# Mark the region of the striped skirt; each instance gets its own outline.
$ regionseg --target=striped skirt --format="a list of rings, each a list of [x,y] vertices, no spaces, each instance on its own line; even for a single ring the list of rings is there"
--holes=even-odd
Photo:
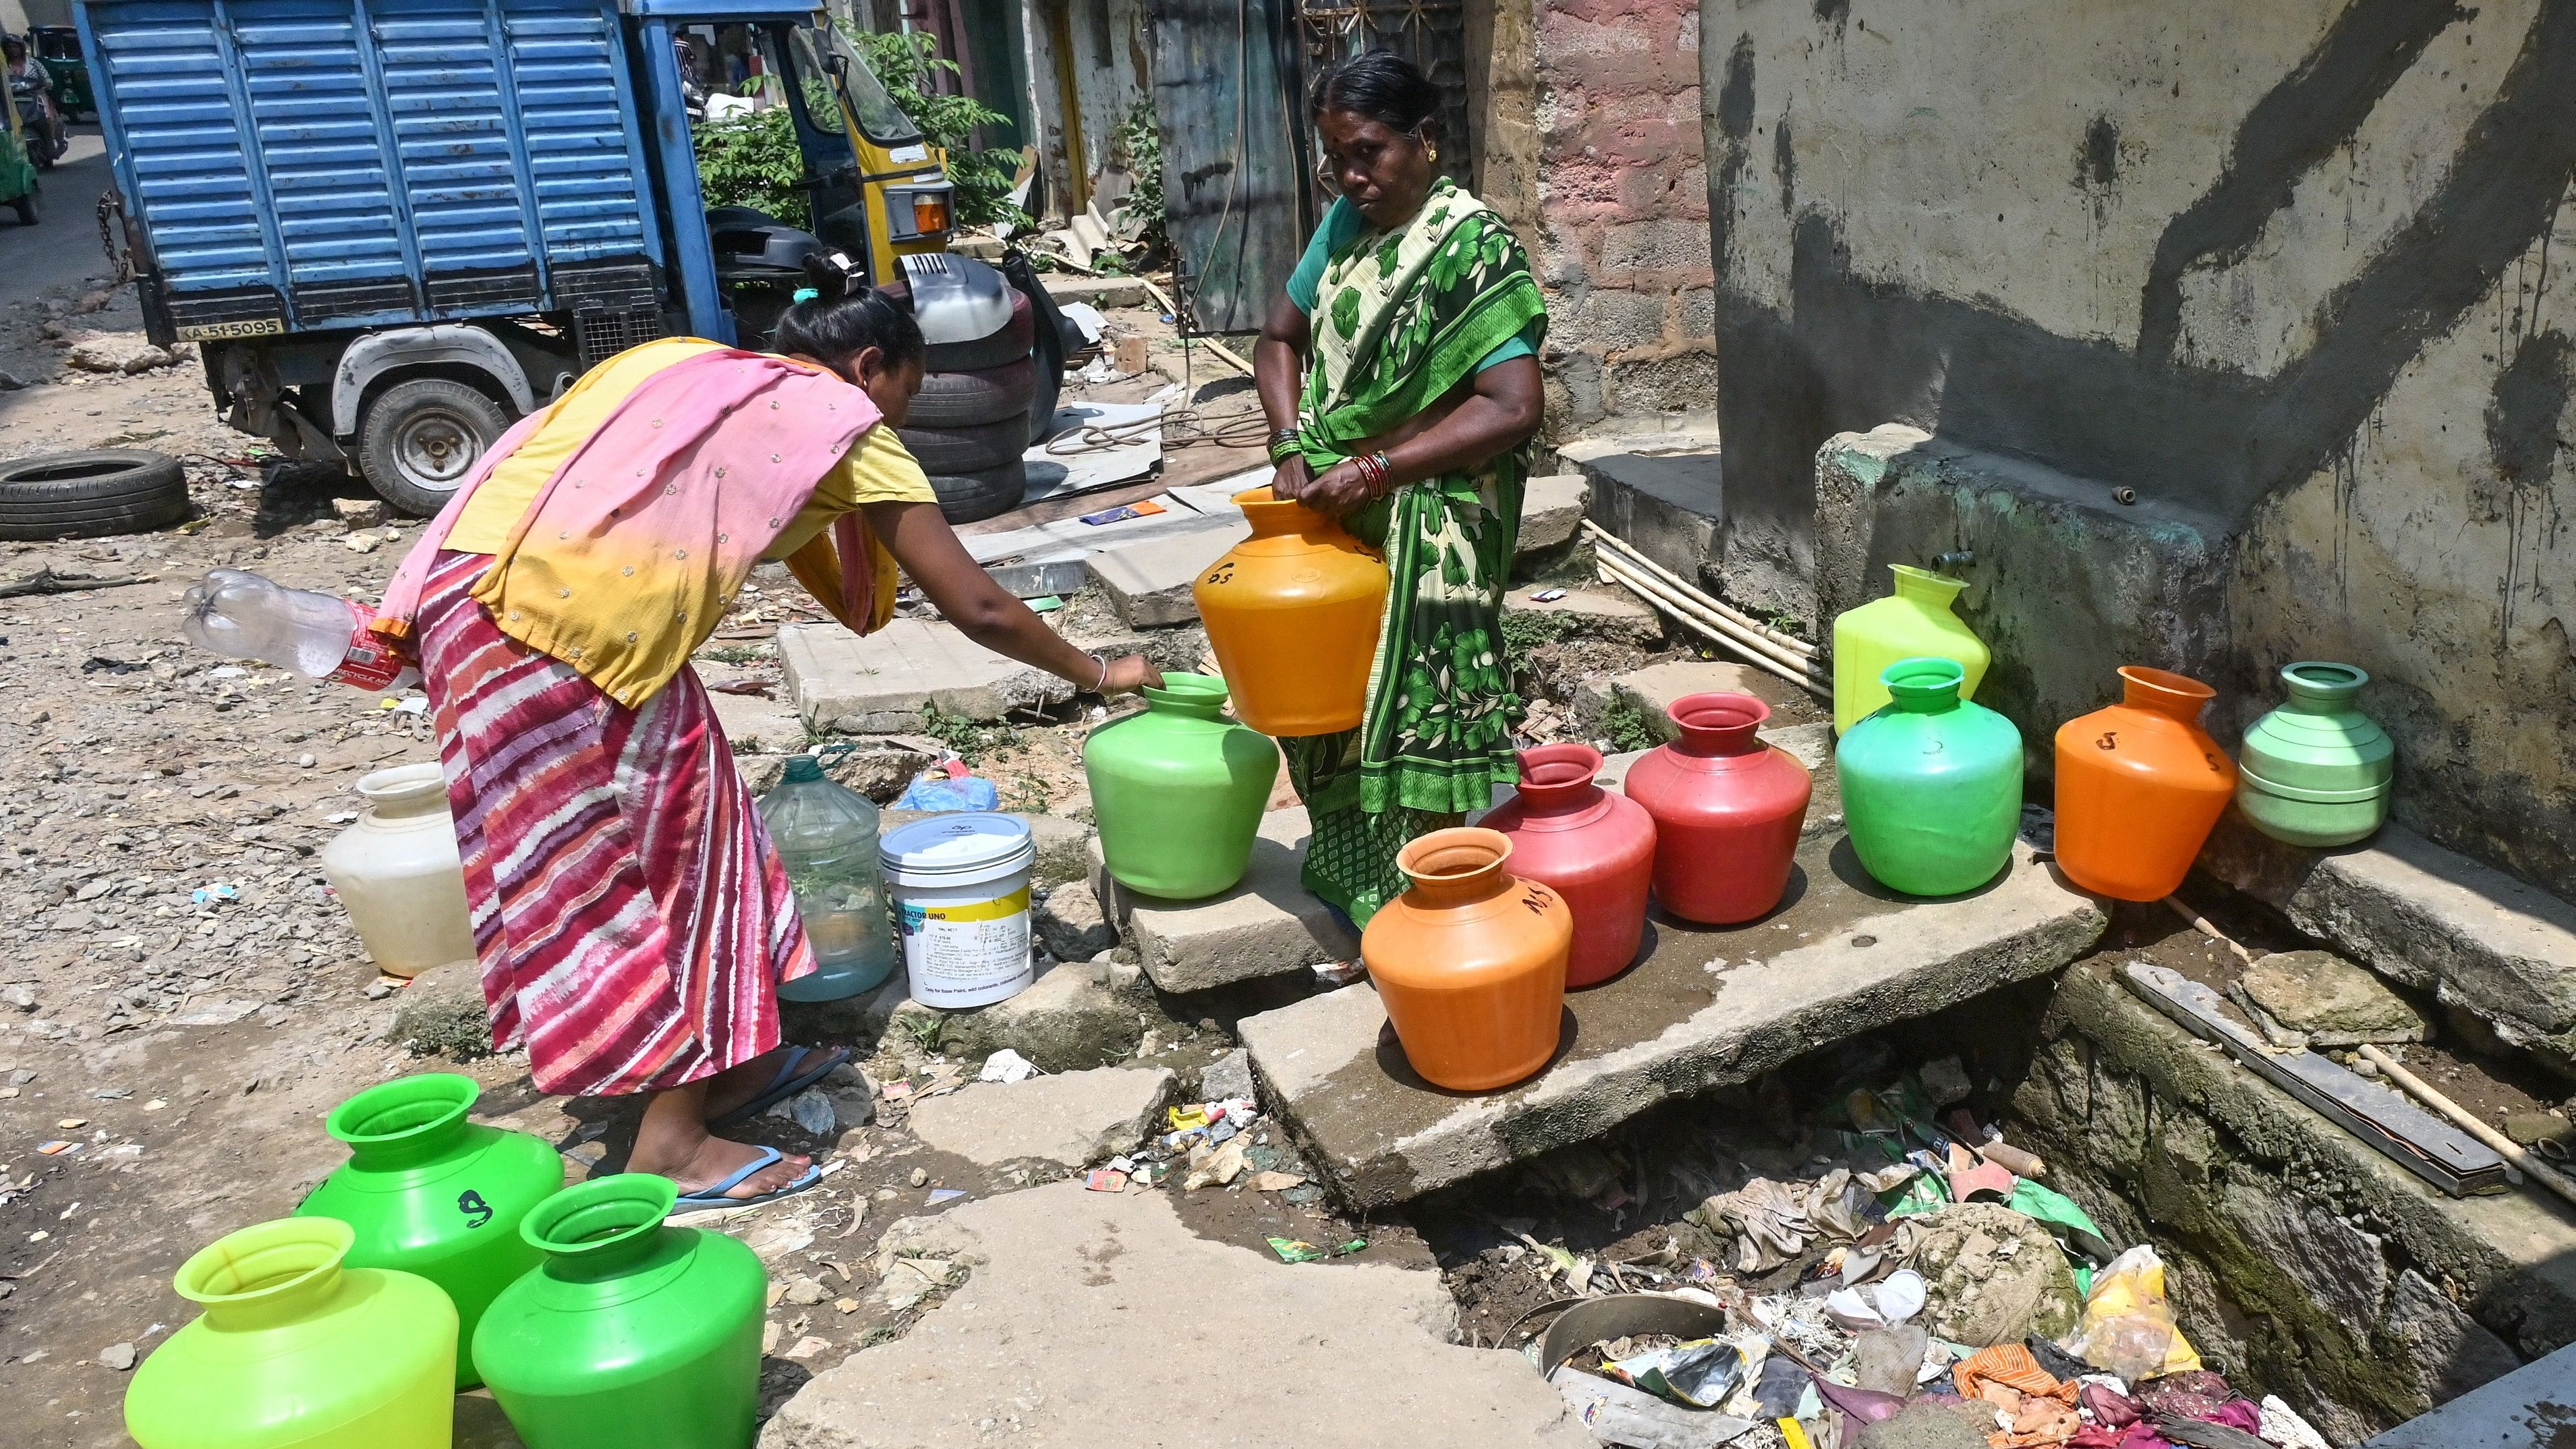
[[[622,707],[567,665],[504,636],[468,592],[490,563],[487,555],[446,552],[437,557],[414,628],[464,870],[478,960],[496,1046],[525,1041],[532,1079],[549,1094],[610,1095],[674,1088],[768,1052],[779,1042],[776,984],[816,969],[786,878],[696,673],[686,668],[638,710]]]

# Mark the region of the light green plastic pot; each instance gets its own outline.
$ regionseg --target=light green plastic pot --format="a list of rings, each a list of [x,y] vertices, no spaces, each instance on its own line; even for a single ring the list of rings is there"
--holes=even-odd
[[[1148,710],[1093,733],[1082,752],[1103,856],[1110,875],[1127,888],[1168,899],[1194,900],[1228,890],[1242,877],[1279,764],[1279,750],[1268,737],[1220,715],[1228,693],[1223,679],[1171,672],[1162,687],[1145,689]]]
[[[2236,801],[2243,814],[2262,832],[2291,844],[2321,849],[2360,841],[2375,832],[2385,820],[2393,783],[2394,744],[2375,722],[2352,706],[2370,676],[2357,666],[2321,661],[2293,663],[2281,671],[2289,701],[2260,718],[2246,734],[2240,754]]]
[[[1955,659],[1922,657],[1898,660],[1880,678],[1892,701],[1852,726],[1837,745],[1836,762],[1849,840],[1864,869],[1881,884],[1907,894],[1936,898],[1982,887],[2004,868],[2019,824],[2024,756],[2018,731],[2004,716],[1959,697],[1965,670]]]

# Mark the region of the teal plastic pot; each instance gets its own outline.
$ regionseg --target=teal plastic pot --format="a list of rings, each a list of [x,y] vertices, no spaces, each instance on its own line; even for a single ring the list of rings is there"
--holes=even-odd
[[[1840,739],[1835,756],[1849,841],[1867,874],[1894,891],[1929,897],[1953,895],[1982,887],[2005,867],[2018,826],[2022,795],[2023,755],[2019,730],[2001,714],[1960,698],[1965,669],[1954,659],[1918,657],[1897,661],[1880,675],[1891,701],[1857,723]]]
[[[351,1226],[355,1239],[343,1262],[348,1269],[395,1269],[424,1277],[449,1295],[459,1318],[455,1383],[461,1388],[478,1384],[467,1351],[477,1321],[502,1289],[541,1260],[518,1230],[530,1210],[563,1187],[564,1161],[550,1144],[532,1135],[471,1123],[466,1116],[479,1096],[479,1085],[463,1075],[429,1072],[385,1082],[345,1100],[326,1118],[326,1131],[351,1149],[350,1160],[319,1184],[297,1209],[297,1215],[335,1218]]]
[[[678,1192],[670,1178],[623,1173],[575,1185],[540,1203],[521,1224],[521,1235],[545,1260],[506,1289],[484,1315],[471,1347],[479,1371],[528,1449],[748,1449],[754,1443],[767,1272],[752,1250],[727,1235],[665,1224]]]
[[[1270,738],[1220,715],[1228,696],[1223,679],[1171,672],[1162,687],[1143,690],[1148,709],[1091,734],[1082,752],[1103,856],[1109,874],[1129,889],[1164,898],[1190,901],[1231,889],[1243,876],[1262,813],[1279,768],[1280,753]]]
[[[2260,718],[2246,734],[2240,754],[2236,801],[2243,814],[2262,832],[2293,845],[2321,848],[2358,842],[2375,832],[2385,820],[2393,782],[2394,744],[2379,726],[2352,705],[2369,676],[2357,666],[2321,661],[2293,663],[2281,671],[2289,701]]]

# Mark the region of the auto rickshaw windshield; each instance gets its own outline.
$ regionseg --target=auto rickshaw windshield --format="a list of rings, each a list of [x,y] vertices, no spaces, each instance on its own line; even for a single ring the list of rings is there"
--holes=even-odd
[[[897,106],[865,60],[835,27],[823,26],[797,32],[801,48],[815,39],[824,47],[823,64],[839,76],[861,131],[874,143],[888,149],[921,143],[923,137],[911,119]]]

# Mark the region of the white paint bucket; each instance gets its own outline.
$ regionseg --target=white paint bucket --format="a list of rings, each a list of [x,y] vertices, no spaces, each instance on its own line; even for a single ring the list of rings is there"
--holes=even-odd
[[[933,1008],[979,1007],[1009,998],[1033,983],[1034,967],[1030,941],[1030,877],[1036,849],[1028,824],[1018,817],[996,813],[954,813],[913,822],[885,833],[880,843],[880,865],[889,887],[913,1000]]]

